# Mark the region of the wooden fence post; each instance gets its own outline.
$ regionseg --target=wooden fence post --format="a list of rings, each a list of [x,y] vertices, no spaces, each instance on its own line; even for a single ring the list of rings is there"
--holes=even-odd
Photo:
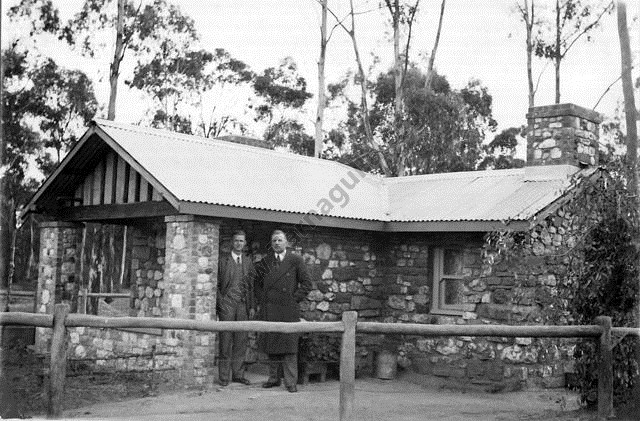
[[[356,341],[356,334],[357,312],[353,311],[345,311],[342,316],[342,320],[344,324],[344,331],[342,335],[342,341],[340,359],[340,390],[339,417],[340,421],[353,421],[355,418],[354,406],[355,392],[355,363]]]
[[[600,325],[603,330],[600,336],[598,349],[599,353],[598,358],[598,420],[605,420],[614,416],[613,405],[613,363],[612,350],[611,333],[612,321],[610,317],[606,316],[597,316],[596,323]]]
[[[56,304],[54,308],[53,323],[53,333],[51,345],[50,366],[50,381],[48,397],[48,418],[62,418],[64,394],[64,385],[66,373],[66,335],[65,320],[69,312],[70,308],[68,304]]]

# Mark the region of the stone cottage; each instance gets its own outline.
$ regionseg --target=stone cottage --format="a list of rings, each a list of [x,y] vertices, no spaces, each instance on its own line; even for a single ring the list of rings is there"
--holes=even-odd
[[[256,259],[267,250],[270,232],[277,227],[288,232],[292,248],[304,257],[316,287],[300,305],[306,320],[338,320],[343,311],[356,310],[360,320],[394,323],[479,323],[534,324],[543,322],[544,304],[535,298],[542,288],[553,288],[563,268],[546,264],[546,257],[575,240],[562,204],[575,179],[597,173],[598,114],[570,103],[534,108],[529,110],[527,168],[386,178],[364,173],[339,163],[286,153],[220,139],[207,139],[97,119],[30,201],[28,211],[45,215],[49,221],[42,224],[36,311],[51,314],[55,302],[68,301],[74,311],[108,315],[125,315],[215,320],[218,253],[229,248],[232,231],[240,228],[247,232],[251,253]],[[513,381],[556,386],[563,384],[571,344],[541,339],[471,338],[363,338],[359,336],[359,356],[366,361],[374,347],[389,341],[402,365],[425,373],[479,383]],[[134,331],[79,328],[70,330],[69,358],[92,358],[103,368],[126,370],[155,365],[185,383],[212,385],[215,371],[215,335],[183,331]],[[484,248],[486,234],[503,230],[524,232],[530,240],[526,245],[539,262],[528,275],[529,283],[515,285],[516,269],[494,259]],[[97,293],[127,293],[128,298],[80,300],[79,290]],[[49,346],[46,328],[37,332],[37,347],[44,351]],[[140,356],[153,351],[153,362]]]

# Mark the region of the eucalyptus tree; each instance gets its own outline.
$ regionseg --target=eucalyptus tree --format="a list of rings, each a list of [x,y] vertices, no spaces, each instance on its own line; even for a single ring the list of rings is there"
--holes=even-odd
[[[280,146],[287,147],[295,152],[307,155],[313,155],[314,149],[314,138],[307,134],[303,124],[298,121],[298,113],[312,95],[307,89],[307,81],[299,74],[297,65],[291,57],[285,57],[277,67],[271,67],[266,69],[261,73],[255,75],[252,81],[252,87],[258,98],[259,102],[253,107],[256,114],[255,120],[265,123],[267,127],[264,136],[266,141],[274,146]]]
[[[2,116],[3,150],[0,175],[1,196],[0,207],[0,282],[5,283],[8,275],[7,267],[10,260],[12,239],[16,232],[16,211],[23,206],[39,184],[32,174],[37,174],[30,167],[34,162],[45,176],[51,173],[68,149],[73,146],[98,108],[90,79],[80,71],[61,68],[50,59],[30,59],[29,54],[13,45],[2,51]],[[51,158],[51,149],[55,154],[55,158]]]
[[[68,22],[61,22],[58,9],[54,7],[51,0],[21,0],[19,4],[11,8],[9,12],[10,19],[26,18],[31,21],[32,33],[47,32],[55,34],[86,57],[94,58],[111,55],[109,74],[110,94],[108,108],[108,119],[114,119],[116,112],[116,101],[121,65],[128,54],[140,60],[147,55],[153,55],[167,38],[196,41],[198,38],[193,19],[183,14],[179,7],[164,0],[154,0],[148,3],[126,0],[84,0],[80,9]]]
[[[339,154],[341,161],[352,164],[364,171],[380,171],[375,159],[362,159],[374,155],[380,150],[393,175],[397,176],[475,170],[484,155],[483,143],[488,133],[494,131],[497,124],[492,115],[492,97],[486,88],[477,80],[472,80],[462,89],[453,89],[445,77],[434,71],[430,89],[425,88],[426,74],[414,65],[410,65],[405,77],[405,93],[404,130],[401,137],[396,130],[393,105],[395,100],[395,82],[393,69],[379,75],[375,82],[370,83],[374,101],[369,113],[376,148],[372,148],[367,140],[360,114],[362,110],[353,103],[349,107],[349,117],[343,126],[345,131],[343,153]]]
[[[535,38],[534,47],[534,54],[539,57],[550,60],[554,64],[555,76],[555,102],[560,103],[561,92],[560,87],[561,63],[575,44],[584,37],[587,41],[591,40],[593,30],[599,27],[605,15],[610,14],[613,9],[613,0],[557,0],[551,10],[538,8],[540,20],[536,20],[532,22],[537,26],[538,32]]]

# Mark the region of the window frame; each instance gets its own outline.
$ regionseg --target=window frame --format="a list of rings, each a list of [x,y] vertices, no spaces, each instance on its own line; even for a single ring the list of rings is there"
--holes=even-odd
[[[471,311],[469,303],[451,304],[443,304],[444,288],[439,287],[443,280],[463,280],[467,277],[464,274],[454,275],[444,273],[444,261],[445,251],[449,250],[461,254],[464,260],[464,249],[457,247],[448,247],[436,247],[431,250],[433,255],[433,276],[431,313],[435,314],[461,316],[466,311]]]

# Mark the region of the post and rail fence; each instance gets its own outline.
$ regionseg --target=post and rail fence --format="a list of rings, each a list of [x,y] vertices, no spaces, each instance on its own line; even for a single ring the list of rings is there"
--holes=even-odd
[[[342,321],[330,322],[297,322],[293,323],[254,321],[202,321],[198,320],[139,317],[104,317],[82,314],[69,314],[69,306],[65,304],[56,304],[53,315],[16,312],[0,312],[0,326],[14,325],[53,328],[53,335],[51,345],[50,380],[48,399],[48,417],[59,419],[62,415],[63,394],[66,371],[66,327],[119,328],[147,328],[189,330],[208,332],[242,331],[248,332],[307,333],[332,332],[341,333],[339,415],[340,421],[353,421],[355,417],[355,375],[356,333],[377,333],[418,335],[431,337],[446,336],[552,337],[565,337],[594,338],[599,340],[598,395],[598,419],[606,419],[613,415],[613,381],[612,334],[640,336],[640,329],[634,328],[611,327],[611,317],[599,316],[595,325],[549,326],[467,325],[394,324],[375,322],[357,322],[357,312],[349,311],[343,313]]]

